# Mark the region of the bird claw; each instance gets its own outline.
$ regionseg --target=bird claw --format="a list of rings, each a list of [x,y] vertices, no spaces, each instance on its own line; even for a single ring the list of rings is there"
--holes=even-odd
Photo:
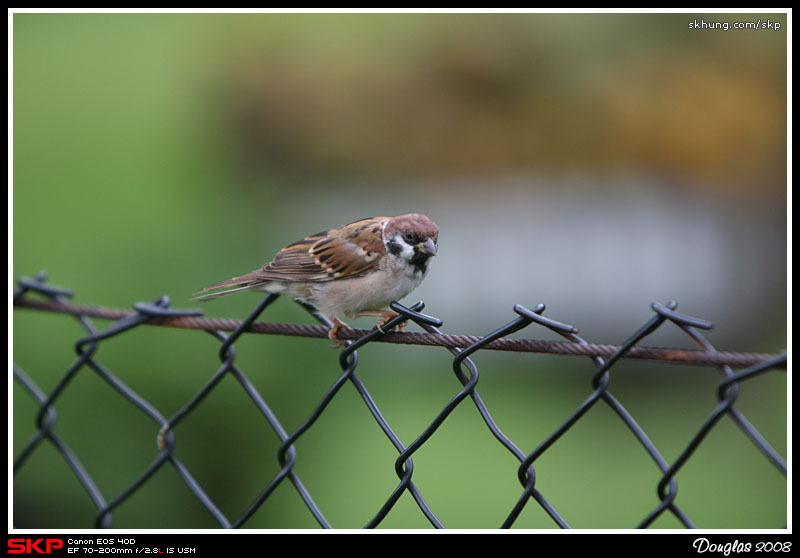
[[[382,333],[388,333],[383,328],[384,325],[401,314],[396,313],[387,311],[384,315],[383,319],[380,320],[377,325],[377,329]],[[401,332],[402,332],[406,324],[405,322],[402,322],[392,328],[392,330],[396,329]]]
[[[337,339],[337,333],[340,328],[349,328],[350,326],[345,323],[334,317],[333,321],[333,325],[329,331],[328,336],[330,340],[335,343],[330,348],[340,348],[344,346],[347,342],[347,340]]]
[[[404,321],[389,330],[384,329],[385,324],[399,316],[400,314],[389,311],[377,311],[375,312],[365,312],[361,315],[375,315],[382,316],[377,325],[377,329],[383,334],[387,333],[395,329],[402,332],[406,324]],[[347,340],[337,339],[337,334],[340,328],[349,328],[350,326],[338,319],[334,317],[332,321],[333,324],[328,333],[329,339],[335,343],[330,348],[342,348],[347,342]]]

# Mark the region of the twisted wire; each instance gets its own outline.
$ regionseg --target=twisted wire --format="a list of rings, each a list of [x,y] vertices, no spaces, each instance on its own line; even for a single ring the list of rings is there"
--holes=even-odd
[[[742,368],[773,360],[778,356],[774,354],[649,347],[632,347],[620,356],[628,359],[647,360],[678,364],[722,366],[727,365],[734,368]],[[499,338],[481,347],[487,350],[536,353],[607,358],[619,353],[620,346],[609,344],[582,343],[578,342]],[[109,320],[118,320],[138,315],[136,311],[118,308],[89,305],[50,300],[14,299],[14,306],[44,311]],[[373,341],[378,342],[463,349],[481,341],[483,337],[479,336],[424,332],[388,332]],[[234,332],[242,325],[241,320],[192,316],[151,316],[144,323],[148,325],[197,330]],[[242,331],[250,333],[315,338],[327,338],[329,328],[321,325],[298,324],[271,322],[254,322]],[[371,330],[352,328],[340,328],[337,334],[337,339],[354,341],[367,335]]]

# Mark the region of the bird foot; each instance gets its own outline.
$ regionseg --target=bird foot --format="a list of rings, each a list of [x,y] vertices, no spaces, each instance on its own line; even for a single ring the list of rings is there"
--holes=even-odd
[[[378,330],[382,333],[386,333],[387,331],[383,329],[383,326],[390,321],[400,315],[392,311],[385,310],[387,311],[369,311],[361,313],[360,315],[379,316],[381,317],[377,325]],[[399,331],[403,331],[404,325],[405,327],[405,322],[402,322],[394,327]]]
[[[345,340],[337,339],[337,333],[340,328],[347,328],[351,327],[337,318],[335,316],[332,321],[334,326],[329,330],[328,336],[330,340],[334,342],[334,344],[330,346],[333,348],[340,348],[348,342]]]
[[[381,317],[377,325],[378,330],[382,333],[386,333],[391,330],[384,329],[385,324],[400,315],[392,311],[382,311],[364,311],[359,313],[356,317],[371,316],[377,316]],[[329,339],[334,342],[331,348],[340,348],[346,344],[346,340],[337,339],[337,334],[340,328],[350,328],[350,326],[335,317],[332,320],[333,325],[328,333]],[[399,331],[403,331],[406,322],[402,322],[392,329],[396,329]]]

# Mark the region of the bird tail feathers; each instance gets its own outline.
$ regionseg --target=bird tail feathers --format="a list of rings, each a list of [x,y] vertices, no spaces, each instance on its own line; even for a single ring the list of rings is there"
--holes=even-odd
[[[252,289],[262,285],[265,281],[255,278],[252,273],[239,277],[237,277],[211,285],[193,294],[195,295],[189,300],[202,302],[217,298],[221,296],[233,293]]]

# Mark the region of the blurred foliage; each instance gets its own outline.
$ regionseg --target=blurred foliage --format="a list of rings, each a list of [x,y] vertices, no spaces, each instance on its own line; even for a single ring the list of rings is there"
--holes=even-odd
[[[551,171],[574,167],[603,171],[641,167],[711,186],[750,189],[755,178],[775,189],[785,181],[786,83],[785,35],[779,32],[742,34],[689,30],[687,15],[466,15],[365,16],[343,20],[343,16],[283,17],[273,20],[286,27],[280,34],[266,33],[258,21],[258,40],[246,35],[246,45],[230,65],[246,144],[257,162],[297,172],[319,169],[397,174],[470,175],[524,170]]]
[[[78,301],[119,307],[173,293],[173,307],[185,307],[190,292],[269,258],[280,245],[306,234],[310,217],[286,213],[286,208],[306,206],[313,217],[315,189],[346,182],[355,219],[371,193],[360,185],[372,179],[415,177],[480,177],[527,172],[658,173],[725,196],[784,198],[786,191],[786,15],[760,16],[783,22],[783,31],[689,31],[690,19],[756,20],[758,14],[547,15],[17,14],[13,15],[13,275],[32,275],[46,265],[54,282],[76,288]],[[600,404],[536,464],[537,487],[575,527],[631,527],[656,505],[658,470],[611,411]],[[367,522],[396,486],[394,451],[348,385],[298,445],[297,472],[335,527],[357,527]],[[414,482],[446,526],[468,528],[499,526],[519,495],[515,460],[497,444],[467,402],[415,456]],[[228,517],[237,517],[278,470],[276,437],[230,377],[177,429],[177,453]],[[723,420],[679,476],[679,506],[706,528],[769,528],[786,523],[786,483],[734,426]],[[110,500],[156,456],[155,426],[85,369],[58,400],[58,430]],[[529,452],[583,401],[591,389],[589,361],[480,354],[480,391],[503,430]],[[203,333],[142,328],[102,344],[97,358],[168,416],[178,410],[218,369],[217,343]],[[613,372],[611,388],[671,462],[715,406],[716,370],[622,364]],[[401,439],[410,444],[458,390],[446,351],[432,349],[370,346],[362,350],[358,372]],[[290,432],[303,422],[337,376],[335,354],[321,341],[250,336],[237,344],[237,360]],[[79,528],[93,523],[94,507],[53,449],[41,448],[14,478],[14,507],[16,527]],[[72,345],[84,333],[71,319],[16,310],[13,316],[13,357],[48,392],[73,359]],[[214,528],[215,523],[168,466],[114,514],[115,527]],[[780,371],[747,383],[737,405],[780,451],[786,452],[786,382]],[[282,485],[246,527],[295,528],[317,526],[288,483]],[[22,388],[13,385],[15,456],[34,431],[35,407]],[[406,494],[381,526],[400,528],[429,526]],[[264,320],[307,321],[304,311],[281,299]],[[208,311],[242,317],[258,299],[242,295]],[[531,502],[516,527],[553,528],[552,521]],[[664,516],[654,527],[678,527],[676,520]]]

